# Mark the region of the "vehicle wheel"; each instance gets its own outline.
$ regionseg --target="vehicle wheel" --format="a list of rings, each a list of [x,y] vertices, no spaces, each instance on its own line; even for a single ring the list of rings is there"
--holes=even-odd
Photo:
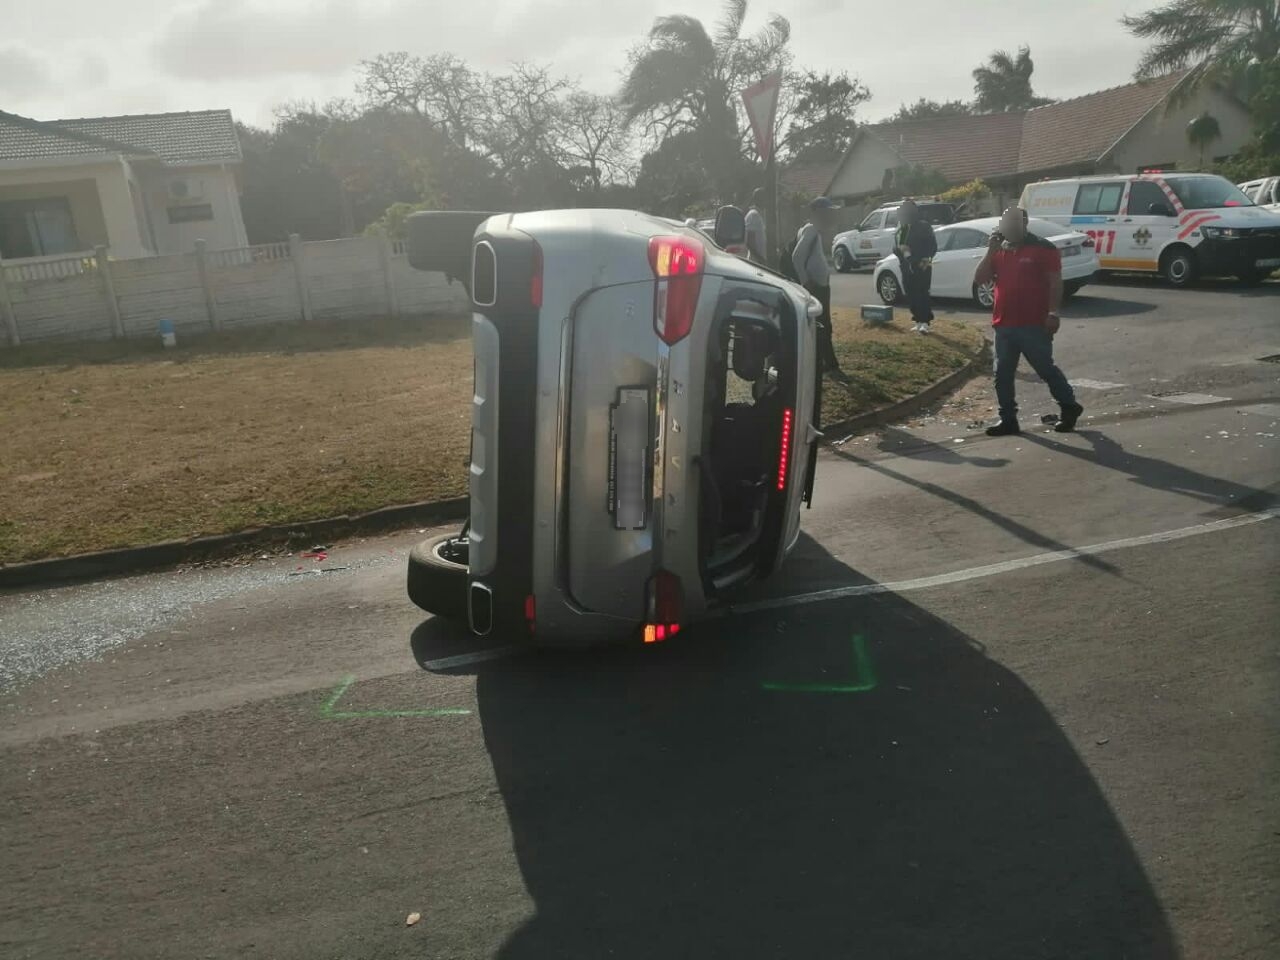
[[[891,305],[898,303],[901,298],[901,288],[897,279],[891,271],[885,269],[880,276],[876,283],[877,291],[884,303]]]
[[[1064,299],[1068,299],[1078,294],[1084,285],[1081,283],[1064,283],[1063,293]]]
[[[1161,274],[1170,285],[1177,287],[1186,287],[1193,282],[1195,275],[1195,260],[1192,251],[1188,248],[1179,246],[1170,249],[1161,257],[1160,268]]]
[[[845,247],[841,246],[836,248],[834,255],[834,260],[837,271],[841,273],[848,273],[853,269],[854,265],[853,257]]]
[[[407,592],[412,602],[425,611],[448,618],[465,619],[468,576],[468,540],[457,534],[446,534],[427,539],[416,545],[410,552],[407,574]]]
[[[976,303],[981,307],[985,309],[991,309],[994,305],[994,280],[990,280],[982,284],[974,284],[973,289],[973,297]]]

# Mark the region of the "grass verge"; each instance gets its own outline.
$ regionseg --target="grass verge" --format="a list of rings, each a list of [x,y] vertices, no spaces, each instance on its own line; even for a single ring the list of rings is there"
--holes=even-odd
[[[43,345],[0,351],[0,420],[5,426],[0,472],[0,562],[8,563],[365,511],[386,505],[447,498],[465,493],[472,363],[466,320],[440,317],[359,325],[281,326],[185,340],[176,351],[134,342]],[[836,312],[837,351],[854,384],[848,389],[829,382],[823,406],[828,423],[904,398],[965,363],[981,339],[975,328],[941,317],[931,338],[912,335],[902,321],[881,329],[864,324],[852,310]]]

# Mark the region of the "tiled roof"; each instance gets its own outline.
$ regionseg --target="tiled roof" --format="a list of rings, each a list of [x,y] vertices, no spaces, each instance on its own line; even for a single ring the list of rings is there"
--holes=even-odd
[[[1185,70],[1144,83],[1129,84],[1028,111],[1025,116],[1017,170],[1026,173],[1100,159],[1144,116],[1165,99],[1186,75]]]
[[[17,160],[83,156],[97,156],[124,152],[132,154],[146,152],[126,144],[110,142],[74,131],[61,129],[52,124],[0,111],[0,160]]]
[[[52,122],[55,126],[93,136],[133,144],[155,153],[168,163],[217,162],[239,162],[242,156],[230,110],[206,110],[206,111],[57,120]]]
[[[38,159],[120,153],[131,155],[155,155],[170,164],[219,162],[239,162],[243,157],[229,110],[210,110],[195,112],[38,121],[0,111],[0,159]]]
[[[785,194],[810,198],[824,195],[828,190],[843,160],[840,156],[813,158],[787,165],[780,174],[780,190]]]
[[[1165,100],[1187,73],[1182,71],[1143,83],[1128,84],[1023,112],[947,117],[874,125],[864,128],[894,149],[906,162],[942,172],[950,182],[1024,175],[1099,160],[1146,114]]]
[[[951,181],[963,182],[1001,172],[1013,172],[1017,164],[1024,113],[1004,113],[940,118],[874,125],[868,128],[871,133],[885,142],[909,163],[940,171]]]

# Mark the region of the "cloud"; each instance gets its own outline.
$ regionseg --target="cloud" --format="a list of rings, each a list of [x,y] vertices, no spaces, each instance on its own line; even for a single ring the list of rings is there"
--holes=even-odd
[[[51,86],[51,72],[44,62],[21,48],[13,47],[0,47],[0,94],[17,97],[37,94]]]

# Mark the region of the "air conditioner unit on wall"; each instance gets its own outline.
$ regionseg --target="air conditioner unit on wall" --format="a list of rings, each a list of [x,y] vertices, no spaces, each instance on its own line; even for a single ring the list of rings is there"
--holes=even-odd
[[[168,196],[171,201],[185,201],[203,198],[203,183],[200,179],[188,178],[176,178],[170,180],[168,184]]]

